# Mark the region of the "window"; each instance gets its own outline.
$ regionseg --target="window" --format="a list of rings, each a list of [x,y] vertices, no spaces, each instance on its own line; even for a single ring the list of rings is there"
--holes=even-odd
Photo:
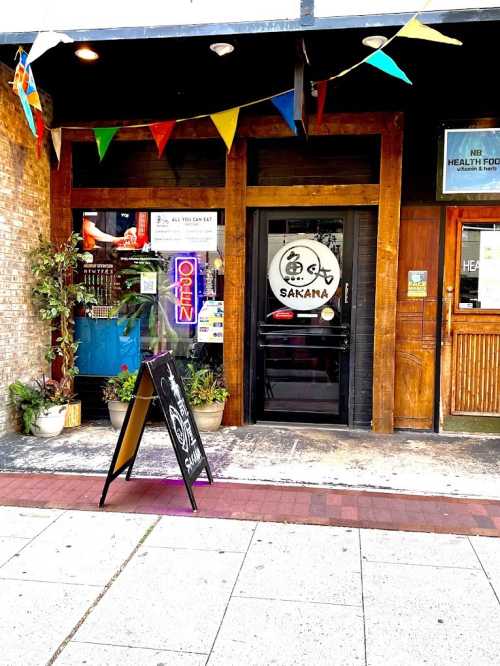
[[[460,310],[474,309],[489,310],[495,310],[500,309],[500,222],[480,222],[476,223],[467,223],[462,225],[460,264],[460,289],[458,306]]]

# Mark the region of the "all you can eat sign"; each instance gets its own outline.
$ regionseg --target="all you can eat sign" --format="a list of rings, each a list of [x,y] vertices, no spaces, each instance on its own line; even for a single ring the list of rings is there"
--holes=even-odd
[[[483,194],[500,192],[500,128],[481,129],[451,129],[445,130],[444,143],[443,181],[442,194]]]

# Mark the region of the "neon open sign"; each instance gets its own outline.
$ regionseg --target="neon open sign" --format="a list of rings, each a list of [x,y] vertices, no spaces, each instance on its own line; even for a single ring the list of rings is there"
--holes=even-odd
[[[175,320],[177,324],[197,324],[197,318],[198,307],[197,298],[197,283],[198,263],[196,257],[185,257],[179,256],[175,258],[174,271],[174,278],[176,285],[175,298],[176,296],[175,313]]]

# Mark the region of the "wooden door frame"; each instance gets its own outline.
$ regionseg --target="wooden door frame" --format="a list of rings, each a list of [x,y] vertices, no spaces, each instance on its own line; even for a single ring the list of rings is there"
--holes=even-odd
[[[150,188],[72,188],[72,142],[95,142],[94,132],[88,128],[63,130],[61,162],[51,170],[52,239],[64,239],[72,231],[72,208],[166,208],[225,209],[225,328],[224,367],[231,396],[226,407],[225,422],[237,425],[244,423],[244,371],[246,228],[247,209],[262,207],[378,206],[378,219],[373,384],[373,430],[382,433],[393,432],[397,285],[401,191],[403,114],[399,112],[354,113],[326,114],[320,126],[312,115],[309,120],[310,136],[357,135],[379,135],[381,139],[379,184],[283,186],[247,186],[247,139],[294,137],[283,121],[275,116],[258,117],[242,116],[238,129],[238,136],[227,158],[225,187],[205,188],[154,187]],[[175,129],[175,140],[218,138],[217,130],[209,118],[179,123]],[[149,128],[123,127],[113,140],[122,141],[151,141]]]
[[[452,330],[453,322],[461,323],[466,326],[480,323],[487,328],[492,324],[498,325],[500,311],[496,310],[489,310],[474,313],[461,311],[458,307],[459,274],[459,254],[461,250],[461,240],[458,233],[460,222],[469,220],[474,221],[481,220],[500,221],[500,206],[479,204],[463,206],[447,206],[446,211],[443,278],[442,293],[443,303],[442,326],[442,334],[440,392],[440,427],[442,427],[444,418],[451,415],[453,396],[453,370],[455,361],[453,351],[453,339]],[[451,286],[453,291],[448,291]]]

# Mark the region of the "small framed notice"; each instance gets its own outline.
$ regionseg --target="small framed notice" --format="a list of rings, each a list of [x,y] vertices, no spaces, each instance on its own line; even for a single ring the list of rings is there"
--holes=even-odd
[[[408,283],[407,296],[410,298],[423,298],[427,297],[427,292],[428,270],[410,270],[408,273]]]
[[[167,252],[217,252],[217,211],[169,211],[167,212],[151,212],[151,250]]]

